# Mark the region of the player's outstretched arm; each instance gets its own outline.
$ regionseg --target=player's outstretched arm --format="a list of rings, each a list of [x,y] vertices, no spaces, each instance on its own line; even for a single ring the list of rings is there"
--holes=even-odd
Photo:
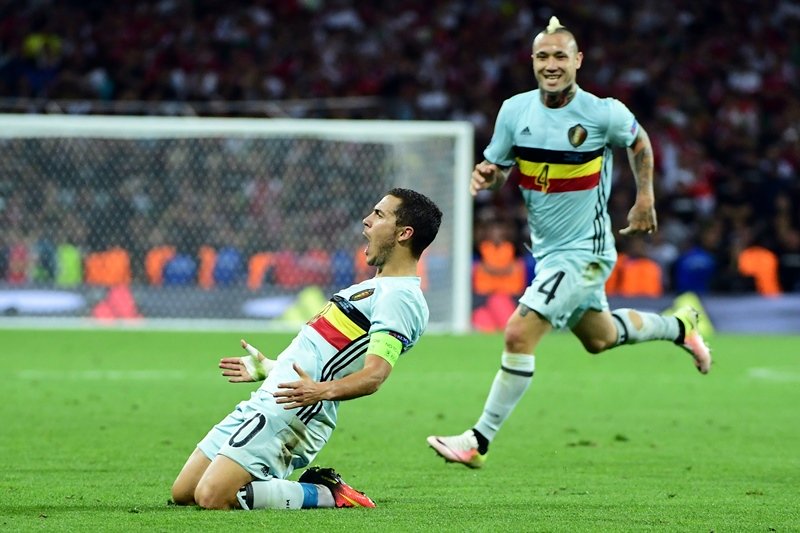
[[[488,189],[493,190],[498,190],[506,181],[510,172],[510,168],[506,169],[485,160],[480,163],[476,164],[472,173],[470,183],[470,192],[473,197],[481,190]]]
[[[242,348],[248,352],[248,356],[222,358],[219,364],[219,368],[223,369],[222,375],[228,378],[228,381],[234,383],[260,381],[264,380],[275,365],[276,361],[266,358],[258,349],[241,339],[240,342]]]
[[[628,215],[628,226],[620,230],[621,234],[626,235],[640,233],[652,233],[657,231],[657,222],[653,184],[654,159],[652,146],[648,134],[640,125],[638,135],[632,146],[627,149],[628,159],[635,179],[637,190],[636,200]]]

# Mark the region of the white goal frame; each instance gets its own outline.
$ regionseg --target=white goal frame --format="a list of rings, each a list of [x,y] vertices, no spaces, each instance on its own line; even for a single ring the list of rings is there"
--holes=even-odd
[[[439,234],[438,239],[449,239],[452,244],[452,271],[453,289],[450,303],[452,310],[450,323],[430,323],[429,331],[460,333],[470,332],[471,307],[472,199],[468,191],[468,182],[473,164],[474,129],[471,123],[464,121],[412,121],[230,118],[115,116],[43,115],[0,114],[0,139],[21,138],[94,137],[122,139],[149,138],[198,138],[206,136],[236,136],[256,135],[264,138],[289,135],[308,135],[332,140],[382,142],[390,143],[395,140],[452,137],[454,141],[454,159],[452,167],[453,222],[451,234]],[[90,319],[0,318],[0,327],[17,327],[21,325],[38,327],[83,326],[94,323]],[[214,325],[205,320],[181,319],[146,319],[133,327],[160,329],[207,329]],[[265,328],[264,321],[237,320],[233,321],[218,321],[225,329],[289,329],[278,324]]]

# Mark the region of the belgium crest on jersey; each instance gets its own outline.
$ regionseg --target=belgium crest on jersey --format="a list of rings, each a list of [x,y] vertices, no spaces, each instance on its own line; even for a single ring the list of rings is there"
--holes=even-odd
[[[349,301],[357,301],[361,300],[370,296],[374,293],[374,288],[369,288],[371,289],[366,289],[358,292],[350,296]]]
[[[587,138],[588,134],[587,130],[579,123],[568,130],[568,139],[571,145],[576,148],[583,144]]]

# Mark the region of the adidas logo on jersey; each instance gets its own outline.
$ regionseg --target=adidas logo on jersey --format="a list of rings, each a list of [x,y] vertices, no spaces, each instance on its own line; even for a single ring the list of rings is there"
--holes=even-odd
[[[520,135],[531,135],[531,133],[528,127],[525,127],[520,133]]]

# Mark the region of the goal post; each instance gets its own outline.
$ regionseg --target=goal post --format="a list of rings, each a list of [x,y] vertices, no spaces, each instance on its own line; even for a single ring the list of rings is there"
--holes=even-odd
[[[347,283],[371,274],[363,259],[364,238],[360,234],[361,220],[382,195],[393,187],[411,188],[430,196],[444,213],[441,231],[421,261],[424,289],[431,311],[430,330],[461,332],[469,330],[471,307],[472,204],[467,185],[473,162],[473,128],[469,122],[332,120],[42,115],[0,115],[0,248],[0,315],[39,319],[134,319],[145,326],[207,327],[209,323],[237,321],[257,328],[290,329],[310,311],[302,305],[312,305]]]

